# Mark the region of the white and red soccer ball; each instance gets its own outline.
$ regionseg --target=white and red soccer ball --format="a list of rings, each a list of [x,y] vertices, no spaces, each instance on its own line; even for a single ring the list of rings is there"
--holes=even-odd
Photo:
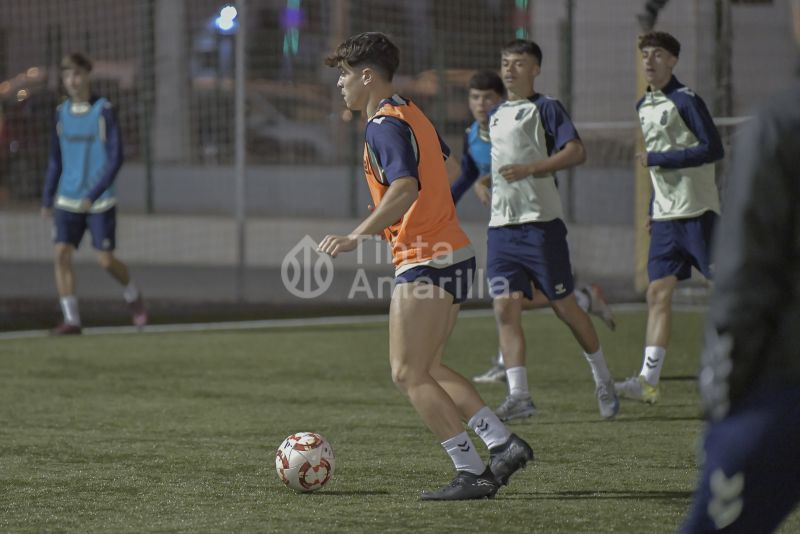
[[[288,436],[276,451],[276,470],[279,477],[287,487],[299,492],[312,492],[319,489],[327,483],[333,475],[335,464],[334,454],[330,445],[324,437],[319,434],[310,432],[299,432]]]

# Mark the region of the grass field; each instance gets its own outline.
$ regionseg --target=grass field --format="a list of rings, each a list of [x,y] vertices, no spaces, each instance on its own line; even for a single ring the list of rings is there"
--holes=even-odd
[[[512,428],[532,443],[537,460],[489,502],[421,503],[417,492],[440,486],[452,477],[450,460],[390,381],[387,358],[387,326],[383,324],[221,332],[98,336],[0,341],[0,531],[193,531],[443,532],[650,533],[674,531],[686,510],[696,475],[695,452],[700,422],[694,381],[702,326],[701,314],[679,313],[673,323],[675,334],[665,367],[662,403],[654,407],[625,402],[615,422],[599,419],[589,369],[566,328],[550,314],[525,315],[529,352],[529,374],[539,415]],[[331,483],[316,494],[298,495],[284,488],[274,472],[274,450],[288,433],[306,430],[320,432],[330,440],[336,453],[337,467]],[[484,370],[497,339],[491,317],[461,318],[447,351],[447,363],[470,376]],[[598,327],[613,371],[618,378],[639,371],[644,313],[620,313],[617,333]],[[492,407],[502,400],[505,387],[481,386],[480,391]],[[800,532],[800,517],[795,513],[782,531]]]

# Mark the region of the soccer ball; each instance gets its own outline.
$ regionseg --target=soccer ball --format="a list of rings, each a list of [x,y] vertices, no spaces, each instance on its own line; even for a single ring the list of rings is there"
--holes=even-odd
[[[299,432],[288,436],[276,451],[276,470],[279,477],[287,487],[299,492],[312,492],[318,490],[328,482],[333,475],[335,463],[333,450],[325,438],[319,434],[308,432]]]

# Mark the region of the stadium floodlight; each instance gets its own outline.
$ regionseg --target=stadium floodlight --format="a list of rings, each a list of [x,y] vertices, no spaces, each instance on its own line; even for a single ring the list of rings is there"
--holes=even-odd
[[[235,32],[238,27],[238,11],[233,5],[227,4],[221,8],[218,15],[214,20],[214,25],[220,33],[227,34],[235,33]]]

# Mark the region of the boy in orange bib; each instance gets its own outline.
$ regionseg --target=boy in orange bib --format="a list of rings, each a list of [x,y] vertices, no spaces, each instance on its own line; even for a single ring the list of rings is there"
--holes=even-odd
[[[325,63],[339,69],[338,85],[348,109],[364,111],[368,117],[364,154],[365,176],[376,209],[349,235],[328,235],[318,244],[319,251],[335,257],[340,253],[355,250],[363,238],[382,233],[390,243],[395,267],[395,283],[390,306],[390,362],[393,381],[409,400],[428,428],[436,435],[454,463],[457,473],[452,482],[438,490],[421,493],[422,500],[458,500],[491,498],[513,473],[533,459],[533,452],[525,441],[511,433],[486,405],[470,382],[441,363],[442,354],[462,301],[466,298],[475,270],[474,251],[456,216],[445,167],[449,151],[431,123],[414,103],[395,94],[391,81],[399,63],[399,50],[383,33],[367,32],[348,38]],[[487,468],[466,432],[462,421],[466,421],[489,448],[490,460]]]

